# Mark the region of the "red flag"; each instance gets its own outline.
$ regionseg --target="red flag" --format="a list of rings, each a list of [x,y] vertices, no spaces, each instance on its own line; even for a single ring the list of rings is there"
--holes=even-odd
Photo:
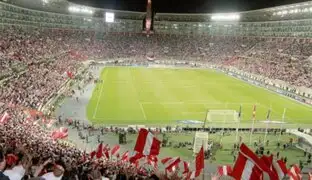
[[[73,73],[70,71],[66,71],[66,73],[68,77],[68,78],[73,79]]]
[[[104,154],[107,159],[109,159],[110,158],[109,151],[105,151]]]
[[[263,171],[269,174],[271,180],[277,180],[277,176],[267,167],[263,161],[258,158],[256,154],[255,154],[244,144],[240,145],[240,150],[239,155],[234,166],[232,173],[228,174],[231,176],[235,179],[252,180],[257,179],[261,179]]]
[[[104,144],[100,143],[97,148],[96,152],[96,156],[97,158],[101,158],[103,155],[103,145]]]
[[[176,157],[172,158],[173,157],[167,157],[169,158],[165,158],[161,160],[162,164],[164,164],[166,171],[167,169],[170,173],[173,169],[173,168],[178,166],[181,160],[180,161],[180,157]]]
[[[157,155],[159,154],[160,146],[160,141],[154,137],[154,136],[152,133],[145,129],[141,128],[138,136],[134,150],[138,152],[143,154],[144,155]]]
[[[204,170],[204,153],[203,146],[202,146],[199,152],[196,157],[196,161],[195,159],[196,166],[195,177],[199,176],[202,170],[203,168]]]
[[[92,151],[90,154],[91,159],[93,159],[95,157],[96,153],[96,151]]]
[[[6,112],[5,112],[0,119],[0,124],[5,124],[9,118],[9,114]]]
[[[189,168],[189,163],[185,161],[183,161],[183,164],[184,170],[182,174],[188,173],[190,171]]]
[[[120,145],[116,145],[112,148],[111,153],[112,156],[118,154],[118,153],[120,149]]]
[[[273,171],[274,172],[275,172],[278,177],[279,180],[282,180],[287,173],[288,171],[286,165],[283,160],[279,160],[275,162],[273,162],[273,167],[272,165]]]
[[[297,166],[299,165],[294,165],[289,169],[288,174],[290,178],[290,180],[301,180],[302,178],[301,171],[299,167]]]
[[[219,166],[218,169],[218,174],[221,176],[226,176],[232,172],[232,167],[229,165],[225,165],[223,166]]]

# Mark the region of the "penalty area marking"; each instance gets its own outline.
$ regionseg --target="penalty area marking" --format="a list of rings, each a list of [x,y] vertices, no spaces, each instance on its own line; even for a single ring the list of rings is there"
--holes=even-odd
[[[100,94],[97,100],[97,104],[95,110],[93,114],[93,118],[97,117],[96,116],[97,111],[99,106],[99,104],[102,94],[102,92],[104,84],[106,81],[105,82],[108,72],[109,69],[107,68],[105,72],[105,74],[103,78],[103,80],[100,91]]]

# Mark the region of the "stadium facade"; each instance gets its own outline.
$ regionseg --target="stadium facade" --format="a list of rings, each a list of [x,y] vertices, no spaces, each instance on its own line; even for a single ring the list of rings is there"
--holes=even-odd
[[[212,14],[180,14],[160,13],[154,14],[154,29],[156,33],[178,34],[197,35],[220,36],[247,36],[283,38],[286,37],[298,38],[305,40],[312,37],[312,1],[258,10],[237,13],[241,16],[239,21],[211,21]],[[0,2],[0,20],[2,24],[9,24],[68,29],[81,29],[99,32],[141,33],[143,26],[143,20],[146,16],[146,12],[138,12],[122,11],[103,9],[81,6],[67,1],[59,0],[14,0],[16,1],[5,0],[5,2]],[[106,22],[104,17],[106,12],[114,13],[115,17],[114,22],[110,23]],[[77,7],[77,11],[73,13],[68,12],[70,7]]]

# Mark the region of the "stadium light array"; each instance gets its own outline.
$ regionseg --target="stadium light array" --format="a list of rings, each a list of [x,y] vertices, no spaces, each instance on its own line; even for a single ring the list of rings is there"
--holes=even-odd
[[[277,15],[282,16],[289,14],[305,13],[312,12],[312,7],[307,7],[303,8],[298,8],[287,10],[278,11],[273,13],[273,16]]]
[[[76,13],[91,14],[93,14],[93,10],[90,8],[83,6],[69,6],[68,10],[70,11],[68,12]]]
[[[235,13],[226,13],[224,14],[215,14],[211,16],[211,20],[216,21],[238,21],[240,19],[240,15]]]

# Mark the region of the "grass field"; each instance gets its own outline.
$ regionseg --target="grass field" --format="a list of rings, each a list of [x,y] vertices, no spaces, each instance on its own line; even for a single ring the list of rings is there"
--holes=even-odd
[[[101,73],[101,78],[104,82],[97,84],[87,107],[87,114],[88,118],[92,123],[99,124],[113,124],[126,125],[130,124],[151,125],[169,125],[176,124],[178,120],[195,120],[204,121],[207,110],[216,109],[220,109],[239,110],[239,106],[242,105],[242,123],[250,123],[252,115],[252,108],[255,103],[257,107],[256,118],[258,122],[265,119],[269,108],[272,107],[271,116],[271,120],[278,121],[282,121],[283,110],[286,108],[285,122],[293,124],[312,124],[312,108],[289,99],[264,89],[256,87],[244,82],[212,70],[192,69],[167,69],[145,68],[119,67],[105,67]]]

